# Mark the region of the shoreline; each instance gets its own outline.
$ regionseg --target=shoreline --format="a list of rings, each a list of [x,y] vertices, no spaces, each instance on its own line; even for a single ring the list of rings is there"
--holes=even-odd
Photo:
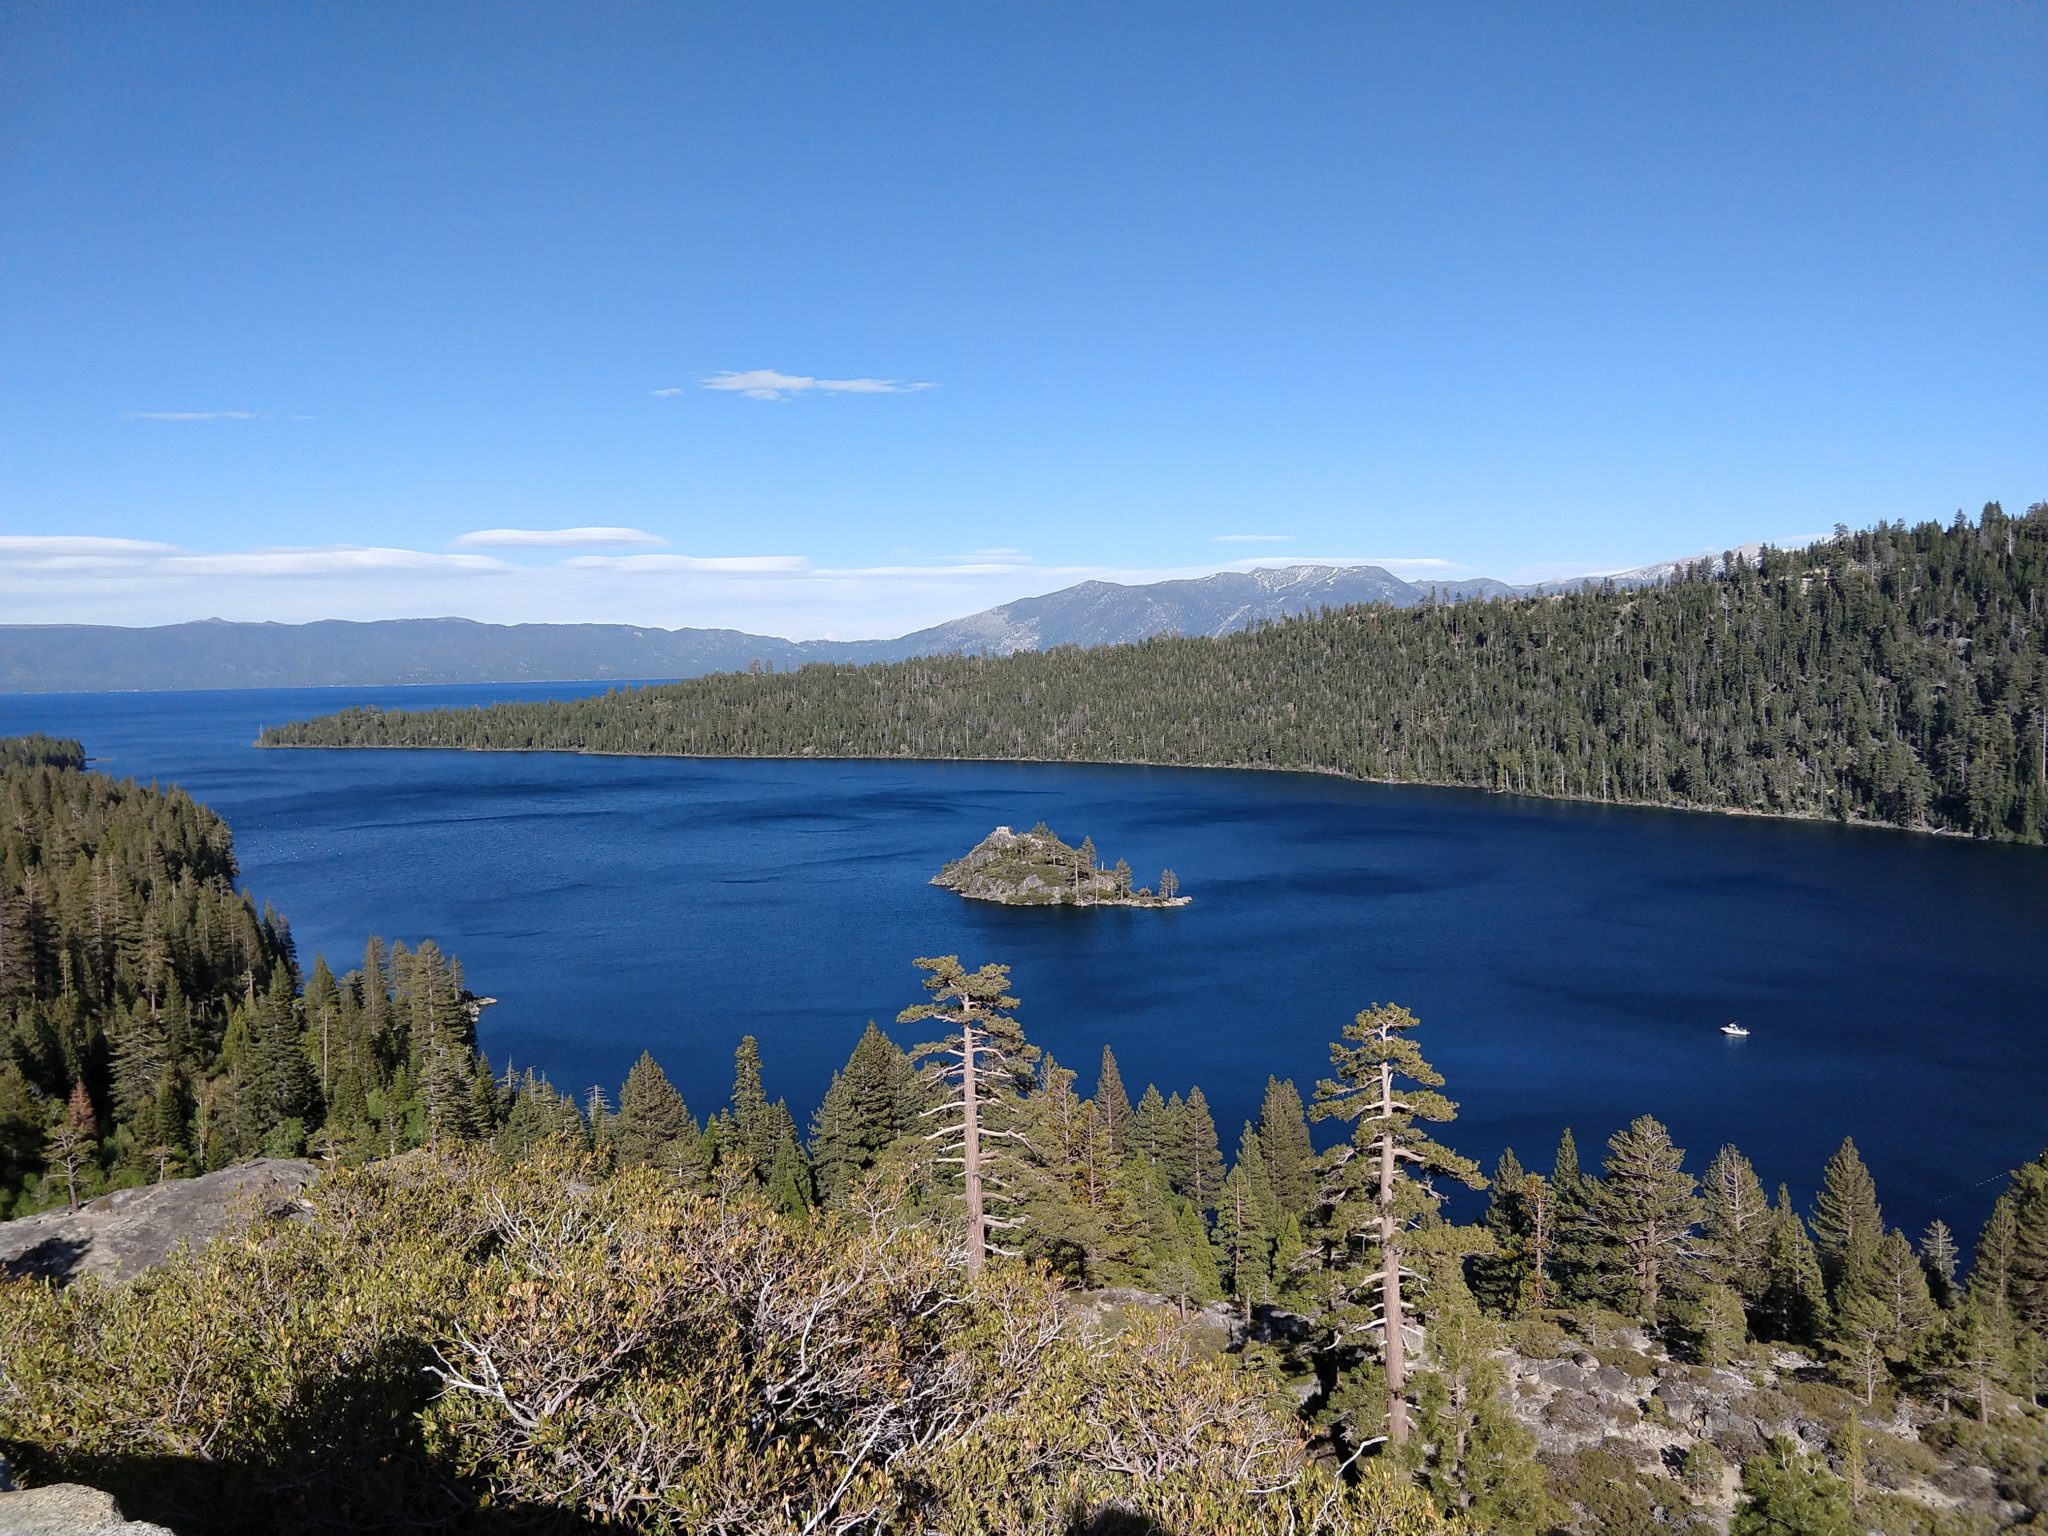
[[[1310,775],[1384,787],[1453,790],[1501,798],[1519,798],[1551,803],[1748,818],[1956,840],[1986,846],[2039,846],[1981,838],[1943,827],[1914,827],[1866,819],[1756,809],[1497,789],[1453,781],[1370,776],[1326,766],[1211,762],[1191,763],[1139,758],[1056,758],[1016,755],[873,754],[812,752],[743,754],[630,751],[581,747],[473,747],[409,743],[324,743],[266,742],[259,740],[251,744],[258,751],[374,751],[557,755],[719,762],[831,762],[1013,764],[1078,767],[1125,767],[1216,772],[1248,772]]]
[[[1084,903],[1066,900],[1046,901],[1007,900],[1001,897],[976,895],[963,890],[953,890],[962,899],[1009,907],[1032,908],[1068,908],[1076,910],[1090,910],[1107,907],[1148,909],[1185,907],[1191,904],[1193,897],[1179,896],[1168,898],[1109,898]],[[955,889],[941,885],[936,878],[929,883],[942,889]]]

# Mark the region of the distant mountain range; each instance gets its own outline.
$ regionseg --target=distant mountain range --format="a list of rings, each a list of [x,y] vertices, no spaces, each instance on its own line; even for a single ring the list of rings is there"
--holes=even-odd
[[[1364,603],[1406,607],[1423,603],[1547,594],[1604,581],[1633,586],[1667,578],[1686,562],[1673,562],[1610,575],[1519,588],[1491,579],[1411,583],[1375,566],[1296,565],[1134,585],[1095,581],[1016,601],[893,639],[858,641],[793,641],[732,630],[589,624],[488,624],[456,618],[290,624],[210,620],[148,628],[72,625],[0,625],[0,692],[24,693],[587,680],[666,680],[745,668],[756,662],[782,670],[812,662],[868,663],[947,653],[999,654],[1069,645],[1089,647],[1137,641],[1160,634],[1219,636],[1264,621]]]

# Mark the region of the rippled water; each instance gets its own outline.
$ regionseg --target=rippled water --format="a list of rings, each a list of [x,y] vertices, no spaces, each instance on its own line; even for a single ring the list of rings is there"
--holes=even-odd
[[[1447,1139],[1489,1166],[1504,1143],[1546,1169],[1560,1128],[1572,1125],[1589,1162],[1608,1133],[1643,1111],[1666,1120],[1698,1169],[1722,1140],[1741,1144],[1766,1180],[1806,1192],[1844,1133],[1865,1149],[1890,1218],[1916,1230],[1936,1214],[1972,1238],[2003,1171],[2048,1142],[2048,854],[1894,833],[1370,786],[1305,775],[1018,765],[693,761],[551,756],[253,750],[257,726],[354,702],[460,703],[594,691],[556,686],[0,697],[0,728],[80,735],[109,772],[181,783],[232,821],[247,883],[291,918],[303,954],[353,964],[366,933],[437,941],[460,956],[476,989],[499,997],[482,1030],[493,1064],[542,1067],[562,1087],[617,1083],[642,1046],[653,1049],[700,1113],[723,1099],[738,1035],[760,1037],[772,1093],[787,1095],[801,1122],[869,1017],[886,1023],[918,994],[912,956],[939,953],[1011,963],[1028,1031],[1091,1084],[1102,1044],[1114,1046],[1131,1088],[1204,1086],[1230,1149],[1272,1071],[1311,1086],[1343,1021],[1373,999],[1406,1003],[1464,1112]],[[1170,863],[1194,903],[1181,911],[1031,911],[967,903],[926,881],[995,825],[1041,821],[1130,861],[1142,882]],[[1747,1041],[1717,1033],[1730,1017],[1752,1027]]]

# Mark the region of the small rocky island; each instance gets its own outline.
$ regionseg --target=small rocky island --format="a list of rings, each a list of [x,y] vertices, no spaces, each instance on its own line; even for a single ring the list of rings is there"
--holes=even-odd
[[[1037,905],[1175,907],[1187,905],[1190,898],[1179,894],[1179,880],[1171,869],[1162,870],[1156,887],[1133,888],[1130,866],[1120,858],[1113,867],[1103,867],[1091,838],[1076,847],[1069,846],[1042,823],[1021,834],[1001,825],[966,855],[946,865],[931,883],[970,898],[1012,905]]]

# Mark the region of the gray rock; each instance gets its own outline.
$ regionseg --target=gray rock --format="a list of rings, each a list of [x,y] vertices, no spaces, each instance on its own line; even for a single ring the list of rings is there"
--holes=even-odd
[[[126,1280],[164,1259],[183,1242],[199,1247],[218,1233],[236,1210],[249,1205],[271,1215],[302,1210],[301,1191],[317,1177],[317,1166],[306,1160],[259,1159],[195,1178],[115,1191],[88,1202],[76,1212],[50,1212],[0,1224],[0,1274],[39,1275],[65,1282],[88,1274],[107,1280]]]
[[[29,1490],[0,1492],[0,1536],[177,1536],[164,1526],[126,1520],[112,1495],[82,1485],[64,1484]]]

